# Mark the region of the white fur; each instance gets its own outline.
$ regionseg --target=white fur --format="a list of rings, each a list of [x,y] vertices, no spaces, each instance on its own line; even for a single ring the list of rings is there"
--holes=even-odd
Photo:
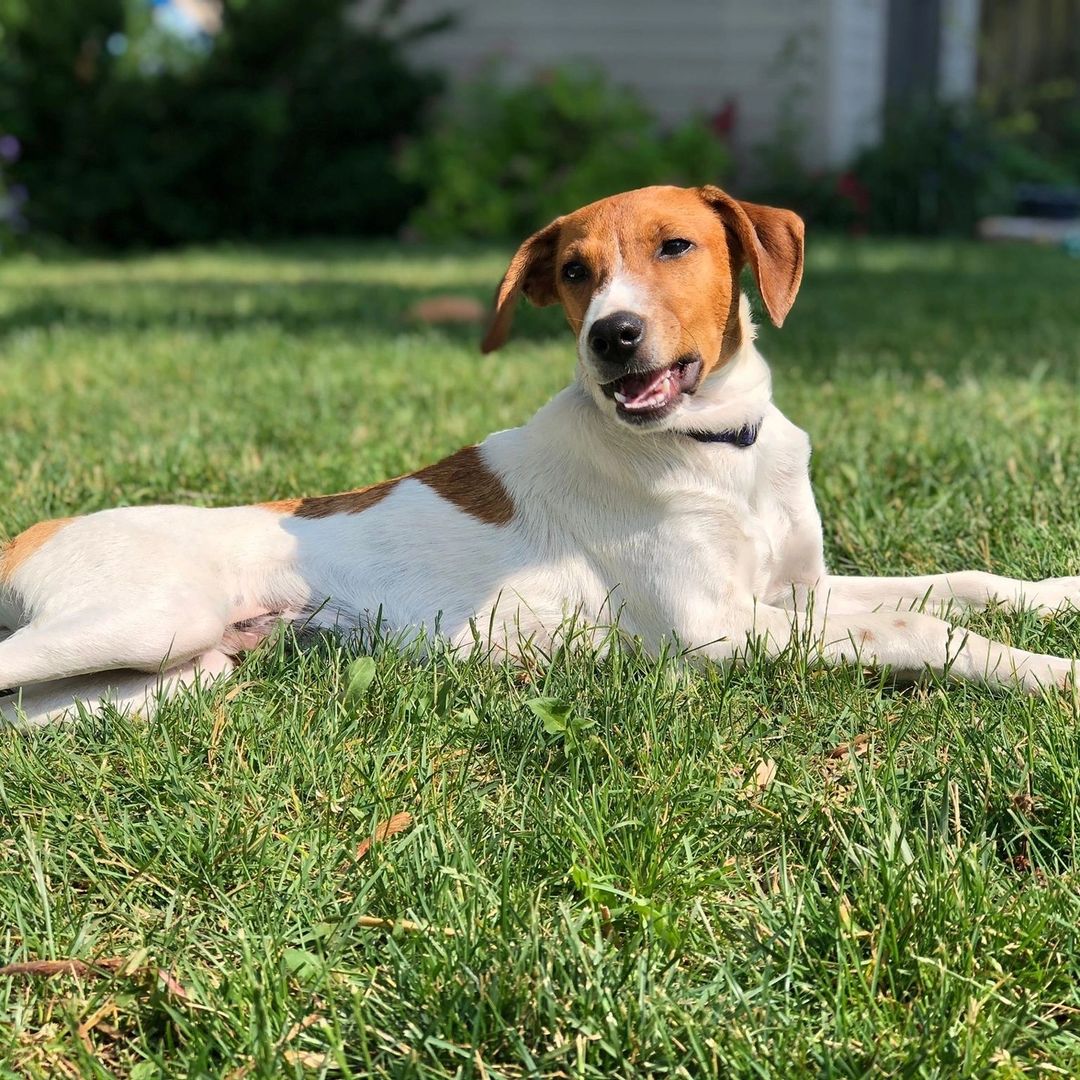
[[[606,282],[593,293],[583,318],[577,341],[579,362],[588,369],[589,373],[595,378],[596,374],[592,352],[588,343],[590,331],[597,320],[622,311],[634,311],[639,309],[646,295],[645,287],[624,268],[620,249],[616,246],[611,273]]]
[[[805,632],[823,660],[885,663],[906,676],[931,671],[992,683],[1016,682],[1031,692],[1068,682],[1073,661],[1009,648],[913,610],[922,604],[982,606],[994,600],[1048,611],[1080,602],[1080,576],[1028,584],[977,572],[905,579],[831,577],[824,565],[820,522],[809,483],[809,438],[773,406],[768,368],[756,348],[743,297],[743,346],[660,430],[641,431],[620,421],[581,363],[578,379],[522,427],[491,435],[481,446],[482,459],[501,480],[516,505],[511,523],[498,527],[470,517],[416,479],[401,482],[381,501],[363,512],[311,520],[257,507],[226,509],[155,507],[110,510],[72,521],[20,564],[0,594],[0,651],[0,686],[23,689],[0,703],[4,718],[38,722],[72,713],[75,700],[151,710],[160,694],[231,670],[230,656],[257,642],[277,620],[354,631],[378,623],[389,632],[471,646],[475,638],[511,653],[522,636],[547,642],[570,615],[603,625],[614,617],[654,651],[673,639],[714,661],[726,661],[757,635],[774,651]],[[760,436],[752,447],[699,443],[681,431],[733,429],[760,420]]]

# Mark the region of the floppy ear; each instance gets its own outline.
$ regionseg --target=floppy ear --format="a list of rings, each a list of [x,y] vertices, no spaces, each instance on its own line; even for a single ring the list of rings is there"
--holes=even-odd
[[[804,244],[804,222],[791,211],[736,200],[715,186],[707,185],[699,189],[700,194],[735,233],[754,274],[764,305],[772,322],[779,327],[792,307],[802,279]]]
[[[507,339],[518,299],[522,293],[536,306],[547,306],[559,301],[555,286],[555,262],[559,230],[563,218],[558,218],[523,242],[513,257],[497,291],[494,313],[481,345],[482,352],[486,354],[500,347]]]

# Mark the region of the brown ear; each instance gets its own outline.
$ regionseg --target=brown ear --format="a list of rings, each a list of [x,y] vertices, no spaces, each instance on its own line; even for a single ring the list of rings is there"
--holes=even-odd
[[[517,303],[522,292],[535,306],[547,306],[558,301],[555,285],[555,263],[559,230],[562,222],[560,217],[524,241],[513,257],[497,291],[494,313],[481,345],[482,352],[486,354],[500,347],[507,339]]]
[[[736,235],[754,275],[766,310],[772,322],[779,327],[791,309],[798,291],[803,273],[804,221],[791,211],[736,200],[715,186],[707,185],[699,189],[702,198],[714,208]]]

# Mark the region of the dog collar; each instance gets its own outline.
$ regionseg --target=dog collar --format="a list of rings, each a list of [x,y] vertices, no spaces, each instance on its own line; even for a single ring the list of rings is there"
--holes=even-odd
[[[742,448],[751,447],[757,440],[762,421],[745,425],[738,429],[714,432],[689,431],[685,432],[688,436],[702,443],[726,443]]]

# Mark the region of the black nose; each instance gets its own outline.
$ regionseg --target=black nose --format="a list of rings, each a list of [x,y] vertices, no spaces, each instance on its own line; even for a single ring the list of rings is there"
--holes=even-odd
[[[644,321],[632,312],[622,311],[604,317],[593,323],[588,336],[589,345],[596,356],[605,360],[627,363],[634,355],[644,336]]]

